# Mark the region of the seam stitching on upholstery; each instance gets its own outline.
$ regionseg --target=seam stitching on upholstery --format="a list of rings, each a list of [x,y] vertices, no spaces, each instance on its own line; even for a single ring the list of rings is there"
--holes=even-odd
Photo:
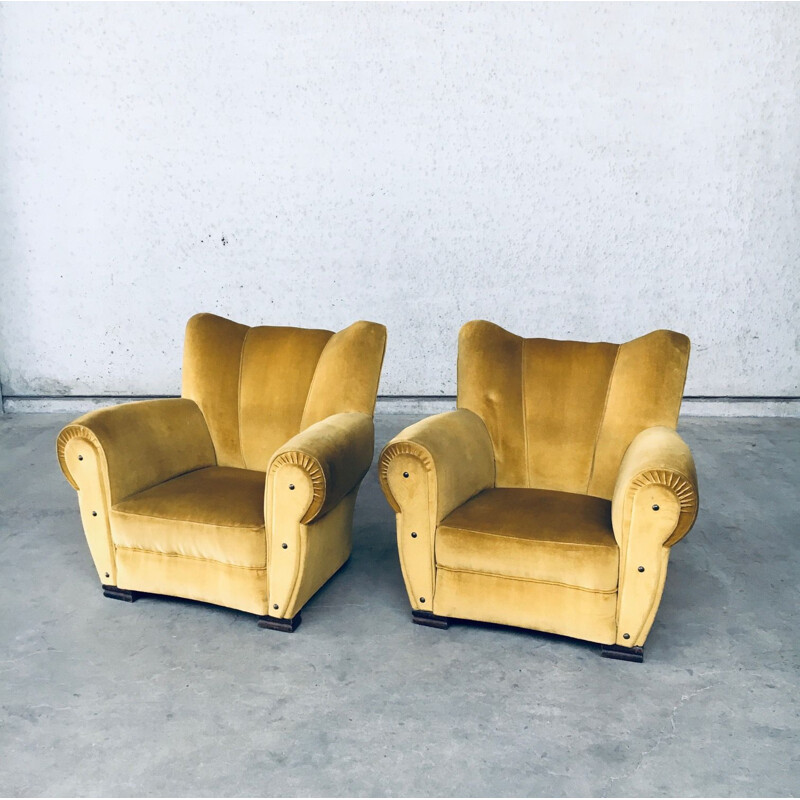
[[[619,344],[617,349],[609,378],[603,409],[595,436],[595,440],[593,450],[591,467],[587,481],[585,493],[588,494],[594,475],[596,460],[597,448],[600,435],[604,425],[606,415],[612,386],[620,352],[623,345]]]
[[[493,477],[491,486],[495,489],[497,482],[497,461],[494,449],[494,444],[486,423],[483,417],[468,409],[464,409],[478,418],[483,427],[489,442],[489,448],[491,453],[492,461]]]
[[[230,528],[236,528],[241,530],[260,531],[264,529],[264,525],[253,526],[249,525],[242,525],[235,523],[217,523],[203,522],[181,518],[158,516],[151,514],[142,514],[132,511],[117,508],[112,505],[111,512],[118,515],[142,518],[172,522],[181,522],[194,525],[199,525],[203,527]]]
[[[431,610],[435,609],[437,574],[436,551],[436,542],[439,525],[441,521],[440,514],[439,481],[435,463],[431,454],[425,449],[433,464],[433,468],[427,471],[426,480],[428,487],[428,516],[430,535],[430,548],[429,559],[431,584],[430,582]],[[431,504],[431,495],[434,499]]]
[[[448,567],[437,564],[438,569],[453,573],[464,573],[524,582],[551,585],[590,593],[604,595],[612,595],[617,593],[617,589],[603,590],[584,587],[552,581],[530,578],[526,578],[482,571]]]
[[[329,344],[338,332],[331,332],[331,335],[325,343],[319,354],[305,400],[300,419],[300,430],[297,432],[303,432],[308,425],[304,426],[306,412],[311,395],[314,388],[320,364]]]
[[[115,550],[125,550],[131,552],[136,552],[174,558],[181,558],[232,567],[239,569],[265,571],[267,566],[250,566],[221,561],[204,557],[193,556],[176,553],[170,553],[121,545],[115,545]]]
[[[691,352],[691,341],[687,339],[687,351],[684,365],[683,374],[677,412],[674,421],[673,428],[677,429],[677,425],[680,417],[680,412],[684,395],[685,387],[688,375],[688,365]]]
[[[525,390],[525,368],[527,344],[528,340],[523,338],[522,345],[520,379],[520,384],[522,400],[523,431],[524,435],[525,455],[526,486],[530,487],[530,475],[529,452],[527,416],[527,398]]]
[[[373,396],[372,410],[370,416],[374,417],[377,400],[377,395],[380,384],[383,363],[385,359],[385,355],[387,343],[387,336],[385,332],[383,339],[382,351],[379,365],[378,366],[377,375]]]
[[[196,467],[183,472],[178,473],[157,483],[149,485],[123,497],[118,499],[109,509],[113,511],[118,506],[126,502],[130,499],[138,495],[160,486],[164,485],[187,475],[218,466],[215,464],[210,464],[204,466]],[[221,469],[229,469],[226,466]]]
[[[471,528],[450,526],[440,523],[437,530],[441,531],[444,529],[452,531],[465,531],[480,535],[484,535],[507,539],[511,539],[515,541],[532,542],[544,542],[552,544],[562,544],[571,546],[611,548],[612,545],[593,544],[577,542],[559,542],[551,540],[531,539],[527,539],[520,537],[503,534],[477,530]],[[614,540],[613,549],[618,550],[620,549]]]
[[[246,469],[247,465],[244,457],[243,444],[241,430],[242,426],[241,421],[241,404],[242,382],[243,364],[246,345],[249,335],[253,328],[249,327],[246,332],[242,342],[242,348],[240,354],[240,358],[237,393],[237,434],[239,441],[239,446],[240,456],[243,465]]]
[[[460,403],[461,391],[461,346],[461,329],[457,336],[457,352],[456,375],[456,410],[463,408]]]

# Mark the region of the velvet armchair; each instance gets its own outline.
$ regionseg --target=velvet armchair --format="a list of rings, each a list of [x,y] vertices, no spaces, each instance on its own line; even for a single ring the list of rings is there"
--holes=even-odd
[[[463,327],[458,341],[458,410],[427,418],[405,429],[384,448],[378,465],[383,491],[396,513],[398,550],[404,579],[415,623],[445,628],[451,618],[484,621],[544,631],[601,643],[603,656],[639,661],[661,600],[671,548],[691,529],[698,509],[697,479],[692,454],[676,430],[689,356],[688,338],[663,329],[621,345],[521,338],[487,321],[473,321]]]
[[[259,615],[261,627],[292,631],[299,624],[302,605],[347,561],[351,548],[353,510],[359,486],[372,461],[374,435],[373,416],[386,339],[384,326],[360,321],[339,332],[285,327],[248,327],[211,314],[198,314],[188,321],[185,340],[181,398],[142,401],[91,411],[63,429],[57,439],[57,455],[63,472],[77,492],[86,540],[107,597],[132,601],[141,593],[172,595],[216,604]]]

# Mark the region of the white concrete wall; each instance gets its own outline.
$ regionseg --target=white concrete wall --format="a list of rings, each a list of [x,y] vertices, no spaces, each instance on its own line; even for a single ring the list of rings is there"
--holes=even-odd
[[[798,301],[800,276],[800,4],[421,5],[11,4],[0,7],[0,382],[7,400],[30,395],[156,395],[178,393],[183,323],[192,312],[205,309],[248,323],[298,324],[338,329],[358,317],[381,321],[390,328],[382,395],[452,395],[454,391],[457,328],[471,318],[489,318],[523,335],[622,341],[661,326],[689,333],[694,345],[687,394],[710,396],[800,396]]]

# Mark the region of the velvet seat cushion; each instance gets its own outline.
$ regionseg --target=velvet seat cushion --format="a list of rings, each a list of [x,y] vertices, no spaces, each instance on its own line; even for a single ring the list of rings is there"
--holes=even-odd
[[[265,473],[246,469],[215,466],[192,471],[140,492],[114,505],[110,513],[115,547],[217,562],[242,567],[264,569],[266,564],[266,541],[264,515]]]
[[[605,499],[559,491],[519,488],[486,489],[450,513],[438,527],[435,546],[436,564],[441,568],[559,584],[600,592],[611,592],[617,590],[619,553],[611,525],[611,503]]]

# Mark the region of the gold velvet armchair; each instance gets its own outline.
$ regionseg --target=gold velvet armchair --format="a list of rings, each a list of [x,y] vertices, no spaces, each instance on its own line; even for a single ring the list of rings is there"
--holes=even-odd
[[[383,491],[396,513],[398,545],[403,575],[415,623],[446,628],[449,617],[476,620],[545,631],[601,643],[603,655],[639,662],[662,595],[671,547],[690,530],[698,509],[697,481],[692,455],[676,431],[689,354],[688,338],[662,329],[622,345],[521,338],[487,321],[472,321],[460,331],[458,358],[458,410],[422,420],[401,432],[382,451],[379,468]]]
[[[372,461],[374,436],[373,416],[386,338],[384,326],[360,321],[339,332],[283,327],[248,327],[211,314],[197,314],[187,324],[184,353],[182,397],[130,403],[90,412],[61,430],[57,443],[58,458],[65,476],[77,491],[86,538],[106,596],[133,602],[138,593],[166,594],[199,600],[257,614],[262,627],[291,631],[299,624],[302,605],[347,561],[351,550],[352,518],[358,488]]]

